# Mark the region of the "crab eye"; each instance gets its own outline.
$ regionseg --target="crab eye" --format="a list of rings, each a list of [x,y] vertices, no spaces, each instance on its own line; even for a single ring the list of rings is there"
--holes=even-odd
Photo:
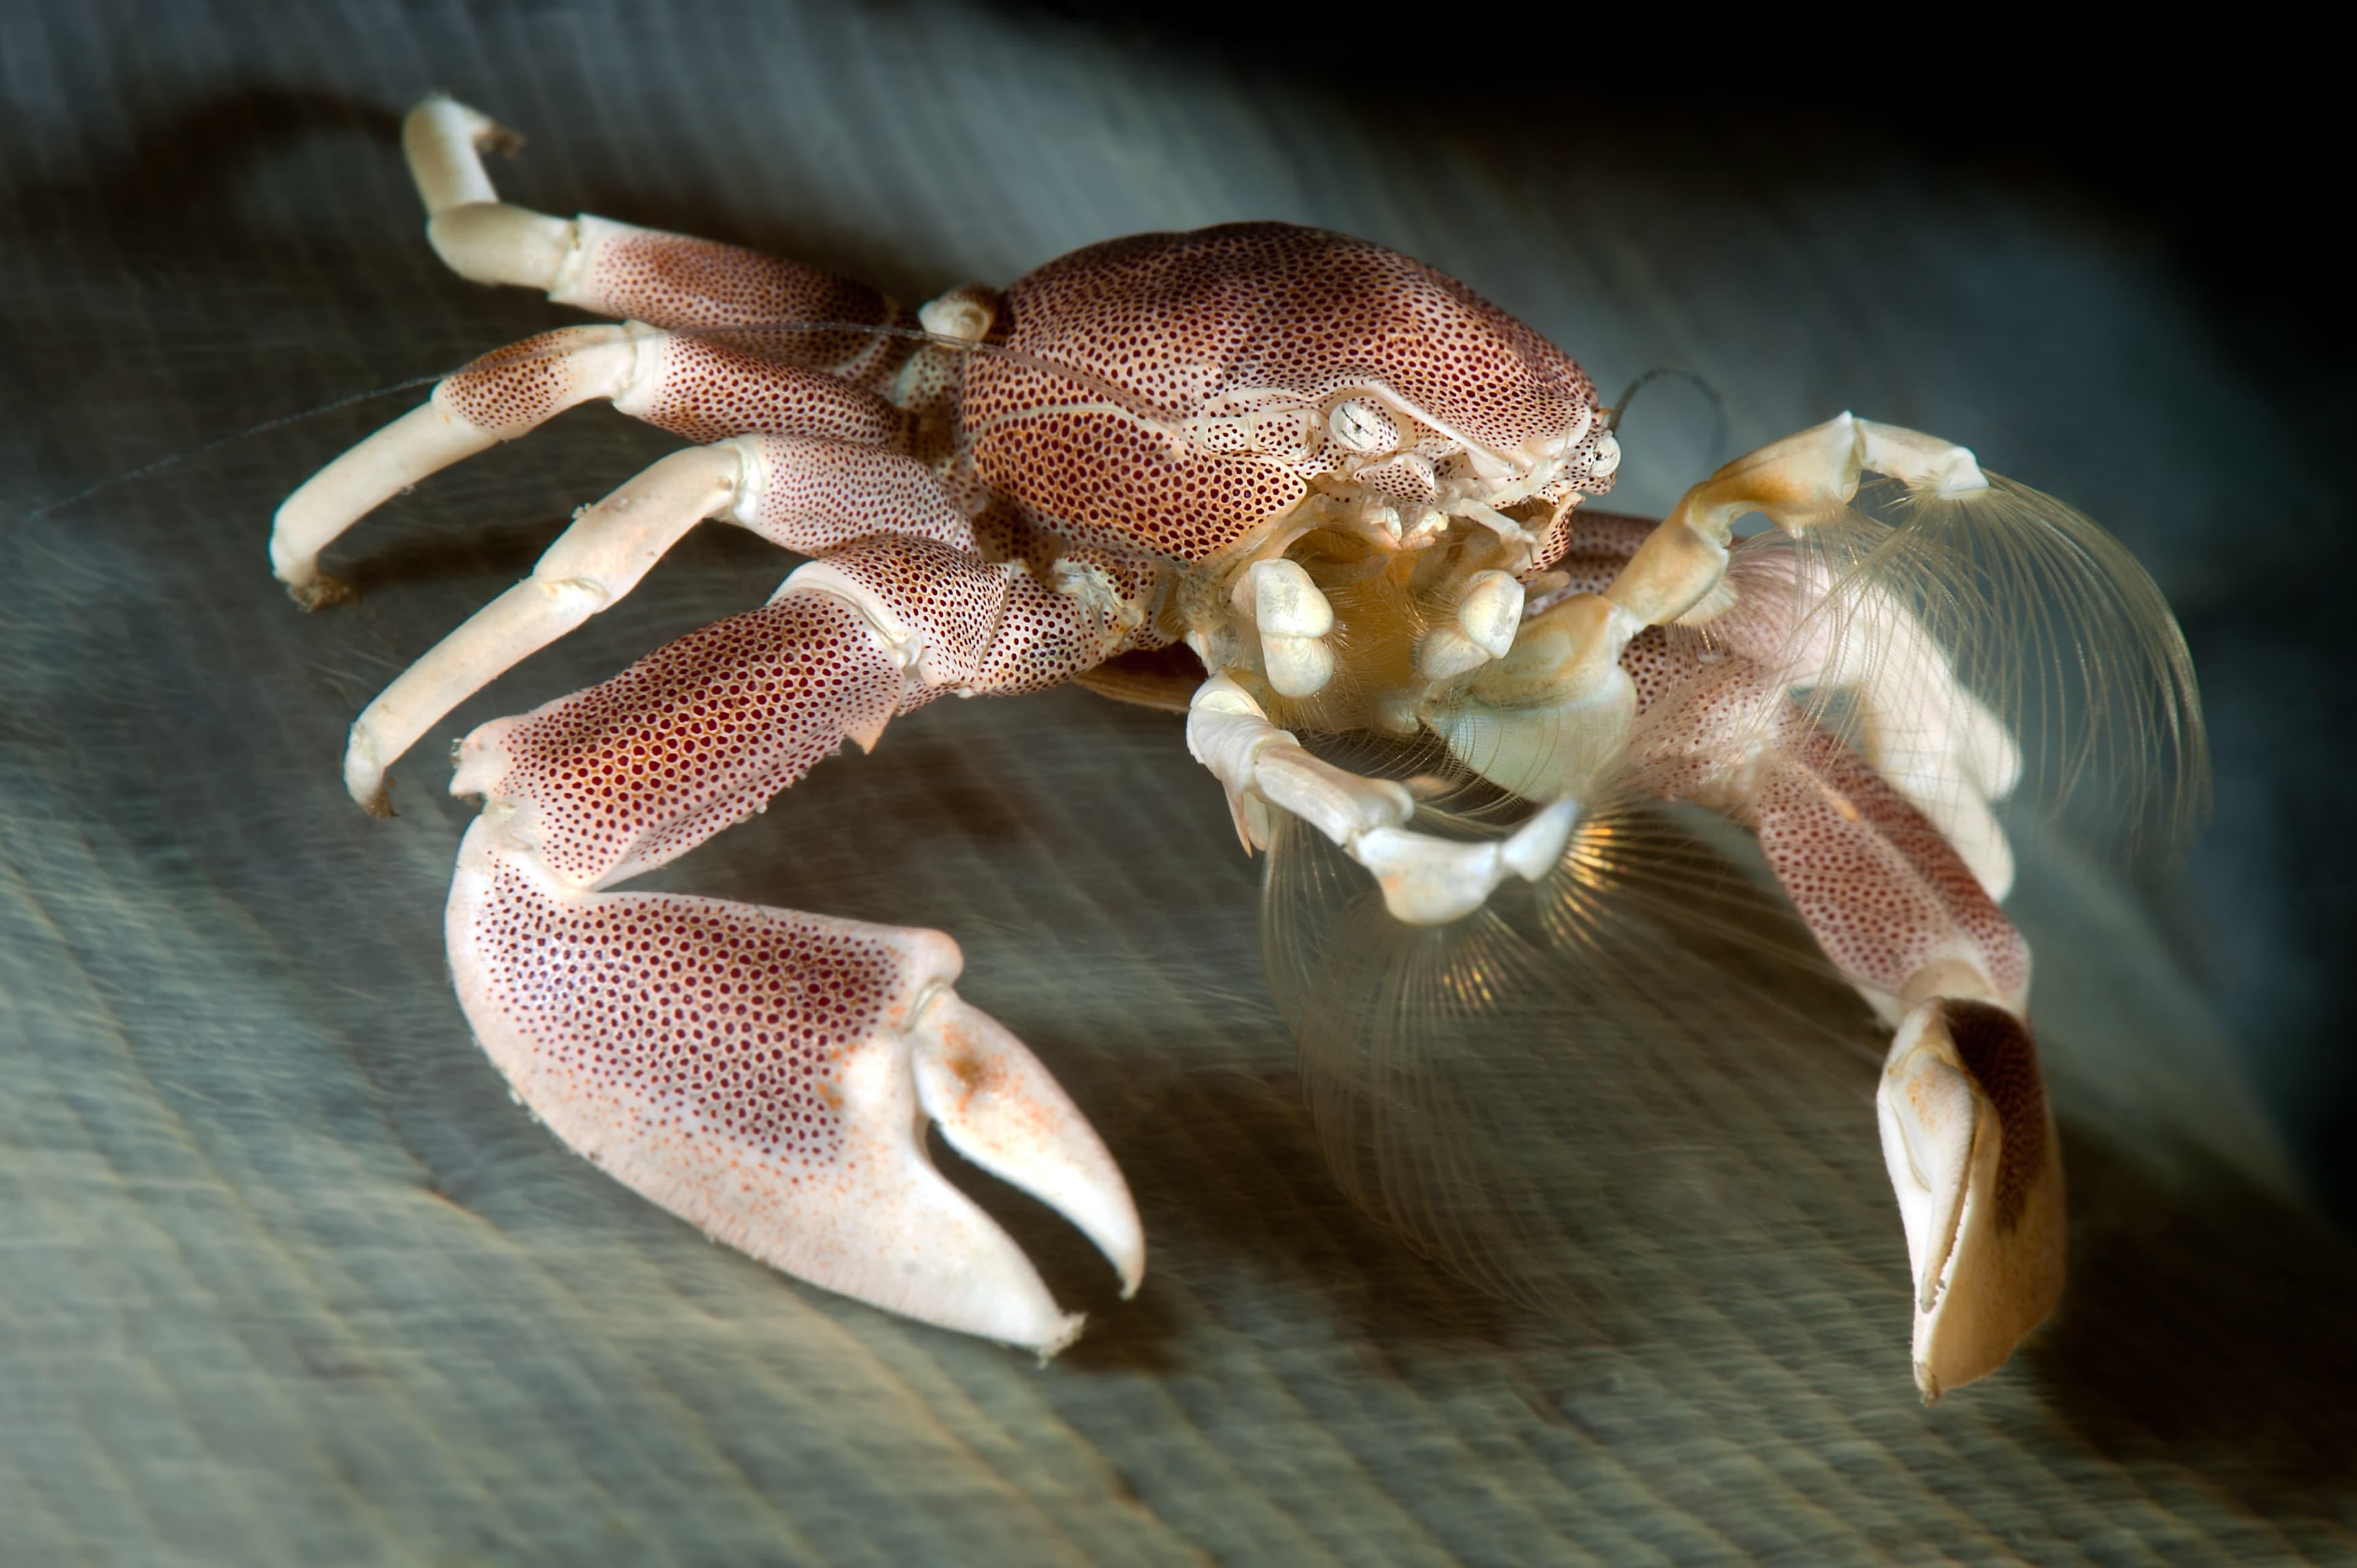
[[[1395,449],[1399,444],[1398,428],[1389,414],[1378,404],[1369,400],[1353,398],[1336,404],[1329,413],[1328,424],[1330,435],[1337,444],[1351,451],[1365,454],[1387,453]]]
[[[1598,437],[1594,446],[1590,478],[1600,480],[1610,476],[1618,469],[1620,459],[1620,451],[1616,438],[1608,431]]]

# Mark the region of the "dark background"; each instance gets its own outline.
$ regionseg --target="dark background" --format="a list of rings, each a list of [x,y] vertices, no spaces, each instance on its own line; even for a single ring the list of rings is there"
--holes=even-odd
[[[0,1561],[2249,1561],[2352,1554],[2352,1251],[2357,1187],[2336,983],[2350,933],[2340,467],[2348,419],[2332,167],[2294,108],[2331,104],[2287,45],[2259,72],[2210,47],[2071,59],[2033,32],[1900,39],[1842,17],[1692,54],[1695,18],[1461,10],[1403,32],[1328,10],[1250,36],[1065,8],[99,4],[15,6],[0,27],[0,440],[17,506],[0,542]],[[1049,1370],[778,1280],[603,1182],[510,1105],[447,993],[437,917],[464,810],[426,746],[394,772],[397,822],[361,818],[335,777],[343,725],[385,679],[527,565],[565,517],[670,445],[597,410],[421,487],[337,552],[361,600],[311,618],[286,607],[262,561],[269,510],[303,475],[423,393],[333,406],[569,318],[539,300],[450,280],[427,252],[393,138],[399,113],[439,86],[530,133],[504,194],[779,249],[920,298],[1127,231],[1273,216],[1365,232],[1455,273],[1571,349],[1609,393],[1661,364],[1700,378],[1655,383],[1631,419],[1619,505],[1657,511],[1711,464],[1842,408],[1943,434],[2111,525],[2178,606],[2202,674],[2217,759],[2216,818],[2179,881],[2123,880],[2057,845],[2027,866],[2015,912],[2039,950],[2038,1014],[2072,1175],[2073,1287],[2061,1314],[2000,1378],[1926,1412],[1906,1380],[1905,1253],[1871,1131],[1871,1036],[1835,996],[1803,997],[1848,1045],[1674,1061],[1567,1061],[1551,1040],[1501,1041],[1499,1059],[1563,1101],[1566,1136],[1530,1155],[1581,1228],[1579,1283],[1548,1312],[1470,1296],[1335,1194],[1258,972],[1254,873],[1170,723],[1074,693],[926,709],[659,884],[952,930],[969,953],[963,993],[1024,1035],[1089,1111],[1136,1187],[1155,1254],[1146,1292],[1119,1305],[1078,1242],[1018,1203],[995,1197],[1093,1330]],[[770,589],[785,564],[747,537],[693,539],[634,597],[452,717],[450,732],[570,690]]]

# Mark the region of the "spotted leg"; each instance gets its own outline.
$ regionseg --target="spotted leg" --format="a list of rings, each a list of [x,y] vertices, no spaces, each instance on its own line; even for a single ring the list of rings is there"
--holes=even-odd
[[[356,719],[348,743],[344,778],[353,798],[371,811],[384,811],[384,771],[433,725],[488,682],[629,594],[663,554],[701,521],[721,520],[750,529],[791,550],[814,554],[887,532],[958,550],[973,545],[972,527],[921,464],[905,456],[822,437],[755,435],[736,437],[667,456],[581,514],[542,556],[530,575],[492,600],[396,678]]]
[[[1840,688],[1857,699],[1845,733],[1877,773],[1934,822],[1995,900],[2006,897],[2015,875],[2010,847],[1992,807],[2011,793],[2022,773],[2021,749],[2003,721],[1959,680],[1950,658],[1922,622],[1891,594],[1864,579],[1849,581],[1835,594],[1827,562],[1803,553],[1769,547],[1763,542],[1735,551],[1726,581],[1735,603],[1707,624],[1711,645],[1777,671],[1783,684],[1793,692]]]
[[[1936,825],[1858,757],[1796,709],[1787,709],[1774,755],[1743,808],[1770,865],[1826,952],[1897,1029],[1876,1098],[1885,1159],[1902,1215],[1914,1281],[1913,1371],[1927,1402],[1995,1370],[2058,1303],[2066,1273],[2062,1162],[2025,1011],[2030,960],[2023,940]]]
[[[522,140],[480,113],[444,97],[433,97],[414,108],[404,122],[404,152],[428,215],[428,242],[451,270],[476,283],[524,285],[545,291],[553,301],[603,316],[723,335],[730,343],[780,360],[828,371],[873,391],[886,391],[912,346],[908,338],[872,329],[914,328],[910,315],[873,288],[804,265],[733,246],[637,227],[587,214],[564,220],[500,201],[481,158],[484,149],[515,150]]]
[[[452,965],[468,1018],[521,1099],[570,1146],[670,1211],[797,1277],[930,1323],[1052,1353],[1077,1331],[1011,1240],[934,1171],[923,1149],[926,1118],[975,1164],[1042,1198],[1092,1239],[1133,1291],[1143,1271],[1143,1236],[1121,1175],[1083,1117],[1019,1041],[951,990],[962,960],[948,936],[697,897],[608,891],[756,811],[847,738],[872,747],[890,718],[951,690],[1006,693],[1056,681],[1121,643],[1125,618],[1090,593],[1057,593],[1024,573],[920,541],[884,539],[802,568],[769,605],[683,638],[598,687],[479,729],[463,743],[454,789],[486,801],[462,848],[447,922]]]
[[[497,350],[437,382],[426,402],[341,455],[289,496],[274,518],[270,552],[274,571],[298,603],[311,609],[343,596],[347,588],[318,570],[320,552],[370,511],[443,468],[503,442],[519,439],[567,409],[599,399],[642,421],[699,443],[748,434],[811,438],[884,450],[903,447],[906,421],[900,411],[881,398],[820,372],[774,362],[733,347],[633,323],[561,329]]]
[[[353,447],[287,499],[273,522],[272,565],[297,602],[311,609],[344,596],[346,586],[318,572],[319,553],[362,515],[442,467],[525,434],[564,409],[602,398],[637,417],[701,443],[739,434],[810,435],[938,456],[945,439],[940,403],[955,381],[960,347],[986,336],[995,316],[996,295],[969,285],[931,301],[912,318],[875,290],[791,262],[702,240],[646,231],[589,216],[561,220],[499,201],[480,160],[483,148],[519,144],[481,113],[436,96],[417,106],[404,124],[409,165],[429,214],[429,239],[452,268],[474,281],[538,285],[555,301],[625,320],[621,325],[561,329],[493,352],[437,384],[426,403]]]

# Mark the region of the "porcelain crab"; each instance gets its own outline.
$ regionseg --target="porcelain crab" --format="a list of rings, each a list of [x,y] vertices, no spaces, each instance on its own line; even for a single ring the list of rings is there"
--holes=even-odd
[[[1580,508],[1611,487],[1619,446],[1589,378],[1542,336],[1436,270],[1367,241],[1271,222],[1136,236],[1084,248],[1001,289],[958,288],[909,313],[862,285],[714,242],[501,203],[481,156],[513,140],[484,114],[436,97],[408,115],[404,139],[436,252],[466,280],[529,286],[604,318],[488,354],[299,489],[274,518],[273,569],[307,608],[340,596],[319,553],[387,497],[581,403],[599,400],[693,442],[582,511],[532,571],[398,677],[358,718],[344,759],[350,794],[382,812],[386,769],[474,691],[617,600],[698,522],[736,523],[806,559],[764,605],[679,639],[601,684],[466,736],[451,789],[485,803],[461,845],[446,930],[463,1010],[519,1098],[570,1146],[664,1208],[793,1276],[942,1326],[1053,1353],[1079,1331],[1016,1245],[928,1161],[923,1128],[1068,1217],[1136,1289],[1145,1240],[1122,1174],[1083,1115],[1020,1040],[955,994],[960,950],[945,934],[617,886],[749,816],[848,740],[872,750],[890,720],[944,695],[1012,695],[1070,682],[1185,712],[1187,746],[1223,787],[1246,848],[1274,850],[1272,919],[1302,901],[1302,846],[1338,854],[1400,929],[1448,930],[1506,889],[1603,908],[1648,810],[1684,801],[1739,822],[1831,962],[1894,1029],[1876,1104],[1912,1270],[1915,1380],[1930,1397],[1993,1370],[2056,1304],[2064,1277],[2063,1173],[2026,1014],[2029,954],[1999,908],[2013,866],[1996,808],[2024,779],[2019,708],[2040,674],[2072,671],[2089,736],[2061,749],[2136,777],[2196,778],[2201,732],[2189,661],[2157,589],[2107,535],[1943,439],[1844,414],[1721,467],[1657,524]],[[1854,510],[1866,476],[1881,475],[1909,515],[1878,522]],[[1272,945],[1300,981],[1315,919]],[[1567,925],[1552,940],[1575,967],[1600,950]],[[1643,986],[1603,982],[1598,1008]],[[1365,740],[1349,767],[1329,739]]]

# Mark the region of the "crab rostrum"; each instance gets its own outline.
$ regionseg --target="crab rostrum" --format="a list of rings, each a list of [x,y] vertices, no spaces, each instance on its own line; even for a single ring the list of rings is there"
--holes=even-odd
[[[955,994],[961,953],[947,935],[691,897],[612,890],[753,813],[848,740],[872,750],[890,721],[942,696],[1030,693],[1070,681],[1186,712],[1189,748],[1223,784],[1247,848],[1267,847],[1286,822],[1321,835],[1365,870],[1394,920],[1422,927],[1458,921],[1504,885],[1555,875],[1592,800],[1633,790],[1722,811],[1745,825],[1828,957],[1896,1029],[1878,1102],[1915,1278],[1914,1371],[1929,1395],[1991,1371],[2056,1303],[2063,1275],[2062,1171],[2025,1013],[2029,956],[2000,910],[2012,861],[1993,811],[2022,770],[1998,698],[1966,689],[1950,628],[1915,612],[1878,557],[1734,542],[1731,524],[1760,511],[1792,542],[1837,529],[1867,470],[1929,501],[2006,494],[2043,526],[2061,508],[1983,474],[1967,450],[1846,414],[1720,469],[1658,525],[1574,510],[1609,487],[1620,453],[1588,377],[1540,335],[1431,268],[1366,241],[1269,222],[1121,239],[1064,256],[999,292],[964,287],[909,313],[864,286],[721,243],[501,204],[480,155],[511,138],[479,113],[437,97],[411,113],[404,136],[436,252],[465,279],[526,285],[619,324],[565,328],[491,354],[442,381],[427,403],[336,460],[281,507],[270,545],[275,572],[307,607],[339,596],[318,553],[358,518],[430,473],[595,399],[694,442],[581,512],[533,571],[402,674],[353,725],[344,773],[361,804],[382,811],[386,769],[470,693],[618,599],[700,521],[734,522],[807,558],[766,604],[677,640],[601,684],[466,736],[452,789],[485,802],[460,849],[447,936],[465,1013],[521,1100],[572,1147],[669,1210],[791,1274],[914,1318],[1050,1353],[1078,1332],[1015,1243],[930,1165],[922,1127],[1070,1218],[1135,1290],[1146,1253],[1130,1193],[1089,1122],[1019,1040]],[[1430,832],[1428,781],[1346,770],[1300,739],[1352,732],[1409,743],[1512,803],[1492,832]],[[2139,628],[2187,733],[2199,723],[2166,612]],[[1841,691],[1844,725],[1802,694]],[[2099,570],[2149,587],[2115,551]]]

